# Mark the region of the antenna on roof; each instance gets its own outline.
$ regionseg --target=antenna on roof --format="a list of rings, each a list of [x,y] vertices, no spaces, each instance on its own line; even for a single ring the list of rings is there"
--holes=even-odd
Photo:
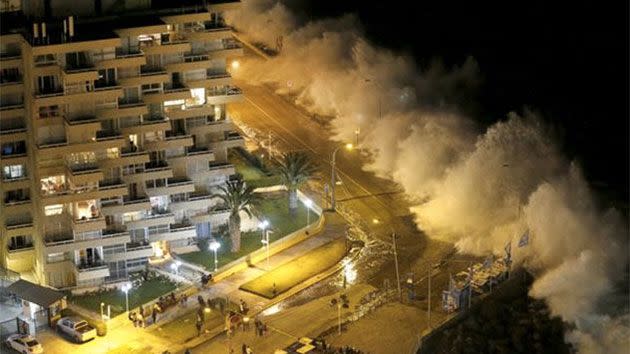
[[[46,23],[44,22],[41,23],[42,42],[48,43],[47,33],[46,28]]]

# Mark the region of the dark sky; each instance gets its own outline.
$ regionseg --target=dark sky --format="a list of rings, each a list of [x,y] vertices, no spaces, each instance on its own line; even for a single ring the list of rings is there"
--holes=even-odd
[[[287,4],[307,17],[315,18],[353,13],[358,15],[365,27],[368,38],[379,45],[413,54],[420,66],[437,57],[450,64],[461,64],[467,56],[473,56],[478,61],[484,82],[478,97],[482,109],[476,113],[476,119],[487,124],[505,117],[507,112],[527,106],[541,112],[558,133],[565,152],[584,166],[589,180],[608,193],[612,193],[627,203],[628,197],[628,16],[628,1],[579,1],[530,0],[492,1],[465,1],[443,0],[430,2],[396,0],[384,1],[346,0],[342,1],[286,0]]]

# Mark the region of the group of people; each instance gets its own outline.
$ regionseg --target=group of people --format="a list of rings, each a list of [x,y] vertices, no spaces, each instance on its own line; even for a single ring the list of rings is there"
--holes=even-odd
[[[128,315],[128,319],[133,322],[134,326],[143,328],[147,326],[147,319],[151,317],[151,324],[157,323],[158,319],[158,314],[162,313],[169,307],[178,303],[182,306],[186,306],[188,295],[184,294],[181,295],[178,300],[172,291],[167,297],[160,297],[156,303],[154,303],[152,307],[147,306],[147,307],[140,306],[136,311],[131,311]]]
[[[256,318],[254,322],[255,324],[256,336],[264,336],[268,333],[268,329],[266,323],[263,323],[260,319]]]
[[[244,344],[242,346],[242,354],[253,354],[253,350],[248,345]]]

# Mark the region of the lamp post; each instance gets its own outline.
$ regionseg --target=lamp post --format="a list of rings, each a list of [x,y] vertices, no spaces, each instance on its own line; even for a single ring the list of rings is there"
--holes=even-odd
[[[182,264],[181,261],[175,261],[175,262],[171,264],[171,269],[177,274],[175,275],[179,275],[179,268],[181,265]]]
[[[345,147],[348,151],[352,150],[354,146],[350,143],[346,144],[338,147],[333,151],[331,159],[331,169],[332,167],[331,174],[331,210],[334,211],[336,206],[335,199],[335,190],[336,180],[335,173],[336,155],[337,151],[342,147]]]
[[[125,294],[126,306],[126,311],[129,312],[129,308],[128,293],[131,288],[131,284],[129,283],[127,283],[123,285],[121,289]]]
[[[214,271],[217,272],[218,266],[217,251],[220,247],[220,243],[216,241],[212,241],[209,245],[209,249],[213,251],[214,255]]]
[[[305,207],[306,205],[307,211],[307,221],[306,225],[308,226],[310,223],[310,209],[311,209],[313,204],[312,200],[308,199],[307,198],[304,202]]]
[[[267,229],[269,225],[269,223],[267,220],[263,220],[263,221],[259,223],[259,228],[261,228],[262,232],[262,238],[261,242],[265,245],[266,249],[266,258],[267,268],[269,268],[269,240],[268,231]]]

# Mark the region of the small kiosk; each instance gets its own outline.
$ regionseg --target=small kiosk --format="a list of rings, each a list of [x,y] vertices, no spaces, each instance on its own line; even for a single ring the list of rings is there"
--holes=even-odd
[[[61,317],[61,310],[67,307],[65,294],[54,289],[36,284],[22,279],[8,286],[6,290],[21,300],[22,308],[22,312],[17,318],[18,332],[25,334],[35,334],[40,327],[51,326]]]

